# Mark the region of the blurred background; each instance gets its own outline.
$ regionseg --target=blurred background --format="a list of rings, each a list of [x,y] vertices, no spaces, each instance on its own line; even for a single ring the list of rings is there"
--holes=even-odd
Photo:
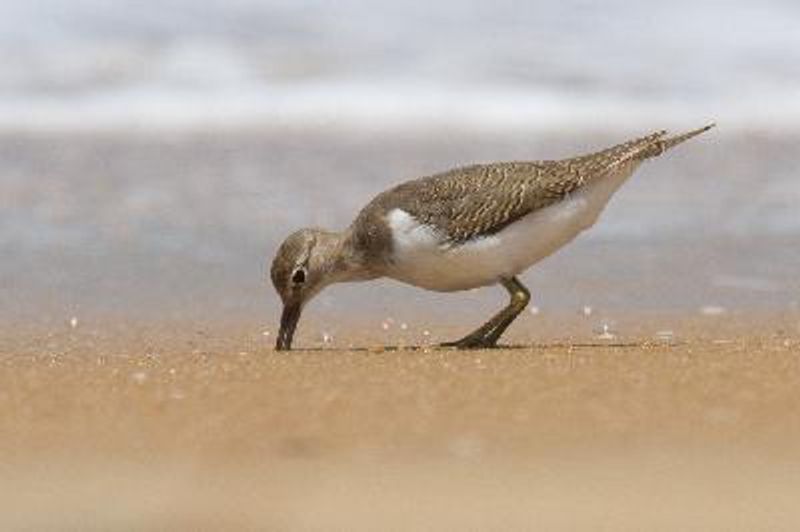
[[[800,4],[791,0],[546,2],[404,1],[163,0],[159,1],[41,0],[34,2],[0,1],[0,319],[62,319],[81,317],[205,318],[246,316],[272,324],[278,305],[266,276],[267,266],[282,238],[300,226],[346,227],[363,204],[386,187],[406,179],[478,161],[559,158],[601,148],[659,128],[685,129],[716,121],[719,128],[643,167],[616,197],[594,229],[526,275],[541,311],[573,313],[589,304],[608,314],[630,311],[780,311],[798,308],[800,249],[800,154],[797,149],[800,129]],[[309,316],[344,312],[412,317],[420,309],[434,308],[449,316],[482,315],[504,297],[501,290],[442,296],[387,282],[331,289],[320,296]]]

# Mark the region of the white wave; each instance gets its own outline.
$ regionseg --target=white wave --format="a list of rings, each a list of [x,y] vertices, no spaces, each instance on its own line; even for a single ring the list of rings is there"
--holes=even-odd
[[[723,124],[726,129],[797,129],[800,125],[800,90],[777,91],[773,93],[708,100],[678,101],[603,95],[595,97],[557,92],[551,89],[525,89],[518,87],[465,87],[444,84],[426,85],[418,83],[321,82],[317,83],[294,83],[281,86],[244,83],[199,89],[194,87],[142,85],[114,90],[89,90],[67,97],[45,94],[0,100],[0,128],[41,130],[54,129],[163,128],[191,129],[213,127],[285,126],[348,127],[379,129],[457,127],[472,129],[637,129],[657,127],[680,127],[713,121]]]
[[[798,9],[792,1],[727,1],[722,14],[717,4],[692,0],[590,3],[574,0],[545,4],[513,2],[487,3],[459,0],[391,2],[387,0],[297,3],[284,0],[162,0],[158,1],[48,0],[29,2],[0,1],[0,129],[190,128],[260,126],[279,124],[319,127],[399,128],[437,127],[478,128],[618,128],[682,127],[713,119],[728,128],[800,128],[800,34],[794,26]]]

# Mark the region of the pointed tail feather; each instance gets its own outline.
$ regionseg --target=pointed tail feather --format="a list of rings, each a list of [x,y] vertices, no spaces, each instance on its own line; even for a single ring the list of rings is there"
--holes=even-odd
[[[694,137],[703,133],[716,126],[715,122],[705,126],[676,136],[664,138],[659,138],[640,152],[640,157],[643,159],[653,157],[660,155],[665,151]]]

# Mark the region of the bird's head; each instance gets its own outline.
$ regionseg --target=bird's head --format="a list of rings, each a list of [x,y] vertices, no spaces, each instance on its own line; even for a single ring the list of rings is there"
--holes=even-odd
[[[283,303],[279,332],[276,345],[277,350],[290,350],[294,333],[304,306],[327,285],[335,281],[335,269],[340,240],[339,234],[316,229],[301,229],[287,237],[278,250],[271,267],[271,276],[272,282]]]

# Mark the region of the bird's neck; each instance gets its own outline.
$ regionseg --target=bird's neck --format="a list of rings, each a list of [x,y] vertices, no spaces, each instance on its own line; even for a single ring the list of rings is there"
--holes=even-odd
[[[357,251],[350,236],[349,231],[338,233],[326,233],[325,242],[317,243],[324,245],[327,257],[328,275],[332,283],[362,281],[373,279],[377,276],[371,272],[362,254]]]

